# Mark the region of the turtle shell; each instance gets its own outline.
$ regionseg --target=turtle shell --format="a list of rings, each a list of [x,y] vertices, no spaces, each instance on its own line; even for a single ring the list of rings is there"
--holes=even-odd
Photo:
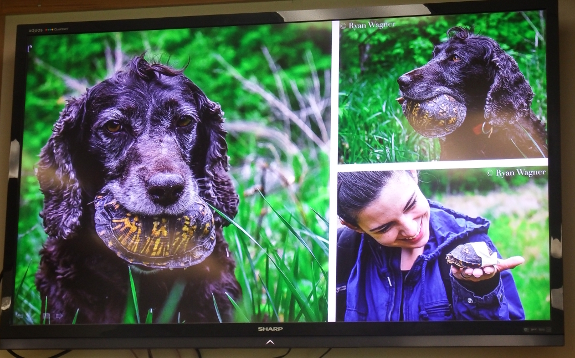
[[[464,121],[466,114],[466,106],[448,95],[443,94],[431,99],[419,102],[407,99],[402,104],[402,108],[403,112],[411,126],[419,133],[426,137],[433,138],[445,136],[456,130]]]
[[[128,262],[154,268],[184,268],[200,263],[212,253],[216,242],[213,215],[207,204],[200,199],[193,203],[186,212],[179,216],[146,216],[130,212],[123,206],[109,193],[102,193],[97,195],[94,201],[95,207],[95,226],[97,234],[110,249],[114,251],[117,255]]]
[[[482,267],[483,259],[476,251],[474,247],[471,243],[468,243],[457,246],[456,248],[446,255],[446,259],[449,264],[462,268],[478,268]],[[485,245],[486,249],[491,256],[494,252],[486,245]],[[478,243],[480,244],[486,244],[484,243]]]

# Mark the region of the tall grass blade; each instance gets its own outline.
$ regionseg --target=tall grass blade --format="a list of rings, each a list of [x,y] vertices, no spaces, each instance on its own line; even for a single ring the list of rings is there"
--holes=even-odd
[[[46,325],[46,317],[49,315],[48,310],[48,305],[47,296],[45,296],[45,300],[44,311],[42,324]]]
[[[244,262],[243,261],[244,252],[248,260],[250,266],[251,272],[254,278],[256,277],[256,272],[254,263],[249,253],[248,249],[246,245],[243,241],[239,239],[238,233],[234,233],[234,236],[238,250],[237,250],[240,257],[240,262]],[[239,265],[240,270],[243,276],[244,284],[242,287],[246,289],[249,297],[249,301],[252,306],[250,311],[255,312],[255,308],[254,295],[246,270],[244,269],[244,265]]]
[[[307,298],[310,303],[314,297],[314,292],[310,292],[310,293],[307,297]],[[302,314],[301,310],[295,318],[296,323],[300,318]],[[319,312],[319,310],[316,310],[316,312]]]
[[[311,294],[311,299],[308,298],[309,301],[311,301],[314,307],[314,311],[316,312],[320,312],[320,305],[319,307],[320,297],[319,298],[318,295],[316,287],[317,282],[312,281]],[[318,277],[317,266],[312,261],[312,269],[313,277]]]
[[[265,252],[265,249],[244,229],[232,219],[216,208],[209,204],[208,205],[216,212],[237,228],[252,241],[255,245],[261,249],[274,265],[277,269],[280,275],[284,280],[289,290],[293,295],[295,299],[304,311],[304,315],[308,321],[314,321],[315,316],[314,312],[310,310],[309,306],[306,301],[305,297],[294,283],[296,281],[285,264],[281,260],[281,259],[277,253],[273,252],[273,257],[271,257],[269,253]],[[217,311],[217,305],[214,298],[214,305],[219,316],[219,311]]]
[[[546,156],[540,147],[535,140],[530,134],[524,127],[520,125],[520,126],[528,137],[529,137],[531,141],[535,146],[542,156],[544,158],[546,158]]]
[[[329,240],[326,238],[322,236],[315,233],[307,228],[306,228],[299,230],[300,234],[300,235],[304,234],[311,238],[322,250],[326,254],[328,254],[328,250]]]
[[[391,161],[393,162],[397,162],[396,157],[395,148],[396,150],[395,141],[395,133],[392,133],[391,138]]]
[[[319,261],[307,243],[301,237],[289,223],[283,217],[269,202],[263,194],[258,190],[258,191],[262,197],[280,220],[281,220],[288,229],[300,242],[308,251],[316,262],[319,264]]]
[[[326,218],[325,218],[314,209],[312,207],[311,209],[321,221],[323,221],[329,228],[329,223]]]
[[[136,289],[133,277],[130,266],[128,266],[129,271],[129,275],[131,291],[136,315],[136,320],[139,325],[140,322],[140,318],[139,313],[138,302],[137,298]]]
[[[279,315],[276,308],[272,297],[267,287],[268,287],[263,281],[261,277],[261,275],[259,278],[261,283],[262,283],[265,293],[268,299],[268,303],[269,305],[272,309],[275,317],[278,322],[279,320]]]
[[[251,322],[250,321],[247,317],[243,311],[231,296],[226,292],[225,293],[226,295],[236,310],[240,315],[240,318],[241,316],[243,322],[247,323]]]
[[[261,250],[265,253],[265,254],[281,273],[281,269],[275,261],[257,241],[244,229],[232,219],[230,218],[225,214],[209,204],[208,204],[210,207],[227,220],[238,229],[245,235]]]
[[[295,298],[295,295],[291,294],[291,292],[290,291],[289,298],[289,306],[288,304],[289,309],[288,313],[289,313],[288,317],[288,321],[291,322],[295,322],[299,321],[299,317],[301,316],[302,311],[300,310],[299,314],[297,319],[296,320],[295,309],[297,301]]]
[[[304,229],[300,229],[297,231],[299,232],[301,237],[301,233],[303,233],[311,238],[322,250],[327,256],[329,252],[329,250],[327,244],[330,244],[328,240],[316,234],[312,231],[307,228],[304,224],[299,221],[294,217],[291,217]]]
[[[277,297],[274,301],[276,305],[278,308],[278,312],[279,316],[278,321],[281,322],[283,318],[285,321],[285,314],[286,310],[285,303],[287,300],[286,296],[279,294],[284,291],[283,290],[284,285],[283,285],[281,279],[277,284],[278,290],[273,295]]]
[[[230,218],[225,214],[213,206],[208,203],[208,204],[212,209],[229,222],[242,232],[245,235],[257,246],[262,250],[264,250],[262,246],[242,227],[232,219]]]
[[[128,324],[135,324],[137,323],[136,318],[135,308],[133,304],[133,300],[131,292],[126,293],[126,300],[124,313],[123,322],[121,323]]]
[[[15,297],[18,298],[22,287],[24,283],[31,264],[31,261],[29,261],[28,265],[23,276],[23,277],[20,282],[16,291]]]
[[[153,319],[153,310],[154,309],[150,308],[147,313],[147,314],[146,318],[145,323],[148,324],[152,323]]]
[[[294,276],[298,278],[299,270],[299,247],[295,249],[294,255],[294,259],[292,262],[291,266],[291,270]],[[299,322],[303,313],[303,309],[300,309],[297,315],[293,318],[295,322]],[[309,303],[309,299],[308,297],[308,301]],[[295,308],[294,311],[295,313]]]
[[[273,301],[269,295],[268,288],[269,286],[270,288],[270,280],[271,276],[270,271],[270,262],[269,255],[266,255],[264,264],[265,264],[265,272],[264,270],[265,278],[265,283],[262,279],[261,275],[258,275],[258,278],[262,284],[266,293],[268,297],[269,298],[265,301],[272,301],[267,303],[268,309],[265,313],[269,313],[269,308],[272,303],[273,305]],[[268,248],[265,253],[268,254],[269,250]]]
[[[285,302],[288,302],[289,296],[291,296],[288,289],[287,296],[283,296],[284,289],[288,288],[287,287],[284,283],[284,281],[282,280],[277,280],[274,295],[274,302],[276,302],[278,307],[282,307],[281,304],[282,300],[285,300]],[[269,261],[268,257],[265,258]],[[288,308],[284,308],[285,311]]]
[[[73,319],[72,324],[76,324],[77,319],[79,311],[79,307],[76,311],[76,312]]]
[[[182,296],[185,286],[185,282],[181,279],[175,281],[166,300],[158,318],[158,323],[170,323],[174,316],[177,308]]]
[[[523,153],[519,147],[511,137],[510,139],[511,141],[519,152],[521,153],[524,158],[528,158],[528,156]]]
[[[212,291],[213,302],[214,306],[219,322],[222,323],[222,320],[218,307],[215,297],[215,296]]]
[[[272,255],[275,256],[278,265],[278,269],[287,284],[288,288],[301,308],[306,319],[311,322],[316,321],[315,312],[312,311],[307,300],[305,296],[299,289],[295,284],[296,280],[292,273],[290,271],[288,267],[282,262],[277,253],[273,252],[272,251]]]

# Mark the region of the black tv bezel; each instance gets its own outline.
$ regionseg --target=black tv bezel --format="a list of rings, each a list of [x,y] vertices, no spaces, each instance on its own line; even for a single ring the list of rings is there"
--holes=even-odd
[[[556,346],[564,344],[564,314],[562,309],[551,308],[551,320],[545,321],[496,322],[491,321],[411,322],[368,322],[360,323],[338,322],[296,323],[230,323],[222,324],[84,325],[72,326],[12,325],[12,307],[1,312],[0,331],[0,349],[81,348],[111,348],[228,347],[361,347],[401,346],[408,347],[435,346]],[[549,218],[550,238],[561,239],[561,186],[560,165],[558,11],[557,0],[481,1],[422,4],[430,13],[425,15],[442,15],[546,9],[548,116],[549,172]],[[38,28],[68,28],[53,34],[91,32],[125,31],[149,29],[269,24],[280,24],[285,22],[280,11],[264,13],[216,15],[166,18],[151,18],[19,25],[17,31],[12,113],[11,140],[22,142],[26,76],[26,48],[29,36],[36,36],[31,30]],[[14,289],[20,178],[16,178],[10,178],[8,184],[3,291],[2,300],[11,299]],[[550,289],[561,289],[563,280],[562,258],[550,257]],[[275,331],[259,331],[257,327],[282,327]],[[408,14],[415,16],[424,14]]]

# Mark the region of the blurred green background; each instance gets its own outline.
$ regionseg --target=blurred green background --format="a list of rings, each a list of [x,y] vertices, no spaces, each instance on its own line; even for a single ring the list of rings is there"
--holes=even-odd
[[[525,12],[438,16],[369,20],[379,22],[395,23],[393,27],[356,29],[348,28],[340,30],[340,56],[338,148],[338,159],[340,163],[377,163],[439,160],[439,140],[426,138],[416,133],[409,124],[396,100],[400,94],[397,79],[403,74],[424,65],[431,59],[434,46],[448,39],[446,31],[454,26],[473,27],[476,34],[487,36],[497,41],[503,50],[513,57],[535,93],[531,109],[545,123],[547,119],[545,18],[543,12]],[[353,21],[357,24],[367,24],[369,21]]]
[[[550,316],[549,244],[548,167],[528,167],[524,168],[493,168],[471,169],[427,170],[419,171],[419,185],[426,198],[440,202],[445,206],[471,217],[481,216],[490,221],[489,235],[503,258],[514,256],[524,256],[525,263],[513,269],[512,273],[528,320],[549,320]],[[518,170],[540,171],[545,173],[530,177],[522,174]],[[507,175],[497,175],[498,171]]]
[[[235,273],[243,289],[243,300],[237,303],[236,320],[257,322],[294,321],[323,321],[327,320],[328,210],[330,87],[331,45],[331,23],[305,24],[166,30],[40,36],[32,38],[28,67],[23,153],[15,310],[14,322],[18,324],[39,324],[42,299],[35,288],[34,279],[39,259],[38,252],[45,238],[39,214],[43,201],[34,172],[40,150],[49,138],[52,128],[68,98],[80,96],[85,90],[119,70],[134,56],[144,53],[148,60],[162,62],[176,68],[186,67],[185,74],[201,88],[211,100],[219,102],[225,112],[231,170],[241,200],[235,224],[225,228],[225,235],[238,265]],[[134,311],[128,302],[126,322],[134,322]],[[149,308],[139,307],[144,318]]]

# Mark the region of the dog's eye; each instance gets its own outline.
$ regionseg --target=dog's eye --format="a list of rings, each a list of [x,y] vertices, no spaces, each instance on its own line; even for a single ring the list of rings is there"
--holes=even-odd
[[[461,59],[458,55],[455,54],[450,57],[450,61],[454,62],[458,62],[462,60]]]
[[[111,120],[107,122],[106,121],[105,126],[106,130],[111,133],[115,133],[121,130],[122,128],[122,126],[120,122],[116,120]]]
[[[191,124],[193,121],[192,117],[188,116],[183,116],[178,119],[175,124],[176,124],[177,127],[185,127]]]

